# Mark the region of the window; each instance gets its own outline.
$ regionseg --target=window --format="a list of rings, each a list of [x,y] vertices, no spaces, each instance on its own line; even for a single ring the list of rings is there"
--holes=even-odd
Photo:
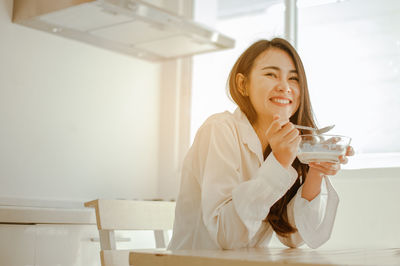
[[[399,139],[400,125],[400,92],[399,88],[400,80],[400,26],[400,1],[394,0],[372,0],[310,1],[298,1],[298,15],[299,19],[298,28],[298,49],[305,65],[313,107],[320,125],[336,124],[335,133],[348,135],[352,137],[352,143],[358,154],[355,159],[350,161],[354,167],[391,166],[400,166],[400,143]]]
[[[351,136],[353,145],[357,153],[346,167],[351,168],[381,167],[400,166],[400,142],[398,137],[400,130],[400,72],[400,26],[400,0],[298,0],[298,42],[297,47],[305,66],[313,106],[319,126],[336,125],[333,133]],[[225,87],[229,72],[238,56],[253,42],[262,38],[270,38],[284,35],[284,1],[238,0],[218,0],[217,15],[212,27],[236,39],[236,49],[203,55],[195,56],[193,62],[192,118],[191,125],[191,139],[205,119],[212,114],[226,110],[233,111],[236,107],[228,98]]]

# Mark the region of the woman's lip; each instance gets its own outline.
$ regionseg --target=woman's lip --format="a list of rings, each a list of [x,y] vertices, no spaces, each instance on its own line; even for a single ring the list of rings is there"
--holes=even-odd
[[[271,96],[270,101],[277,104],[284,105],[291,104],[292,102],[292,100],[288,98],[282,97],[272,97]]]

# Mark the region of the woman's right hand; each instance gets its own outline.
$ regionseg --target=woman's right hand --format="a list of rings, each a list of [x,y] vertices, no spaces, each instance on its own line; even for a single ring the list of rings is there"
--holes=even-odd
[[[280,117],[277,115],[275,115],[271,124],[266,133],[267,140],[275,157],[282,166],[286,168],[289,168],[295,159],[297,155],[298,149],[301,139],[299,132],[290,121],[280,121]]]

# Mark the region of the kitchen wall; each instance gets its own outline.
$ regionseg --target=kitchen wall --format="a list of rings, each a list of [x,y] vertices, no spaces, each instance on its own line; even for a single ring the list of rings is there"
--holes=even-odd
[[[368,169],[362,169],[342,170],[335,176],[330,179],[339,196],[340,200],[331,237],[320,249],[368,248],[392,248],[400,246],[400,208],[399,204],[400,200],[400,168],[373,168]],[[270,246],[279,247],[284,246],[274,237]]]
[[[1,0],[0,5],[0,198],[32,199],[85,200],[97,198],[154,198],[158,193],[159,104],[161,65],[140,60],[113,52],[11,23],[13,0]]]
[[[336,219],[331,238],[323,247],[327,248],[333,247],[338,248],[350,247],[354,248],[361,247],[400,247],[400,195],[399,191],[400,185],[400,168],[384,168],[343,170],[336,176],[331,178],[333,184],[340,198]]]

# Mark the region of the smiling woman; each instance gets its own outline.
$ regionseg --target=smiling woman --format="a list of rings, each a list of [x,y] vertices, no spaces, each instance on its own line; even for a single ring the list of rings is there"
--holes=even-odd
[[[400,120],[395,114],[400,113],[399,77],[400,50],[399,27],[392,26],[399,24],[400,1],[396,0],[362,0],[340,1],[298,1],[298,41],[297,48],[304,64],[314,112],[317,114],[318,126],[335,125],[334,134],[344,134],[352,137],[352,144],[357,152],[332,180],[334,186],[341,198],[340,210],[337,214],[333,233],[330,239],[323,247],[334,247],[376,245],[399,246],[399,231],[393,231],[397,226],[400,217],[387,202],[395,202],[398,198],[397,191],[400,173],[400,142],[396,140],[400,129]],[[202,21],[234,37],[237,45],[234,49],[207,55],[200,55],[193,58],[193,74],[191,112],[191,141],[202,124],[209,115],[226,110],[234,112],[236,106],[221,89],[225,87],[228,74],[236,59],[250,44],[259,39],[283,36],[284,14],[283,1],[275,0],[269,1],[219,0],[218,12],[204,12]],[[276,238],[272,237],[270,246],[282,246]],[[228,6],[240,2],[234,10]],[[203,4],[206,0],[196,1]],[[258,9],[252,13],[251,8]],[[371,213],[371,206],[375,211]],[[378,229],[371,232],[371,228]]]
[[[317,248],[329,239],[334,221],[338,201],[338,197],[327,176],[336,174],[340,168],[340,164],[347,160],[345,156],[338,158],[338,163],[329,162],[302,164],[296,157],[301,138],[293,123],[309,126],[314,126],[305,73],[299,56],[294,48],[284,39],[276,38],[270,41],[261,40],[253,44],[243,52],[234,65],[229,75],[229,87],[231,96],[238,106],[234,113],[226,112],[213,115],[200,127],[193,144],[184,161],[179,195],[177,201],[173,234],[169,249],[230,249],[248,247],[268,246],[274,231],[283,244],[289,247],[298,247],[304,243],[313,248]],[[322,180],[327,185],[328,195],[321,195]],[[352,155],[351,148],[346,155]]]

